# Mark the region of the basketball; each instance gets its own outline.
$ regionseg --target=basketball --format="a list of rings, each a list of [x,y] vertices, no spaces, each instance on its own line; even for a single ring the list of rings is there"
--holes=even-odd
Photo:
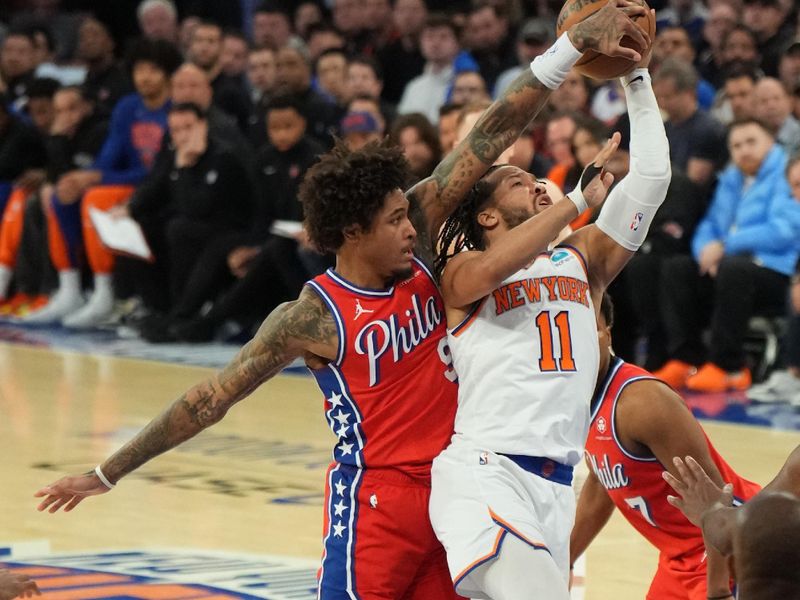
[[[624,75],[634,69],[637,63],[623,57],[611,57],[592,50],[586,50],[575,65],[575,69],[584,75],[599,80],[613,79]],[[559,36],[574,24],[585,19],[606,5],[609,0],[568,0],[562,8],[557,21],[557,35]],[[638,0],[649,12],[645,15],[637,16],[632,19],[650,38],[651,45],[655,37],[656,27],[655,17],[644,0]],[[649,48],[639,49],[630,37],[626,36],[621,39],[621,45],[630,48],[634,48],[643,55]]]

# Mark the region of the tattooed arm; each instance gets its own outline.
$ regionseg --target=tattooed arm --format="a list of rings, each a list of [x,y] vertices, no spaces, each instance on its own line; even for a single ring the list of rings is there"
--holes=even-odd
[[[262,383],[275,375],[296,358],[307,352],[330,359],[335,357],[338,338],[333,318],[315,292],[305,287],[297,300],[277,307],[266,319],[255,336],[225,368],[207,380],[192,387],[101,465],[102,473],[113,483],[151,459],[191,438],[204,429],[221,420],[232,406],[246,397]],[[109,488],[92,472],[82,475],[63,478],[36,493],[37,497],[45,497],[37,509],[55,512],[63,506],[69,512],[85,497],[106,492]]]
[[[539,112],[549,98],[551,90],[535,77],[531,69],[525,69],[503,94],[487,109],[467,136],[436,168],[431,176],[415,185],[407,194],[410,202],[410,217],[419,235],[418,252],[425,258],[430,258],[441,225],[474,185],[497,159],[519,136],[528,124]],[[643,48],[648,41],[630,17],[647,14],[643,6],[628,0],[614,0],[587,19],[572,26],[568,31],[571,42],[580,51],[592,49],[605,54],[623,56],[638,60],[636,51],[618,44],[624,35],[629,35]]]

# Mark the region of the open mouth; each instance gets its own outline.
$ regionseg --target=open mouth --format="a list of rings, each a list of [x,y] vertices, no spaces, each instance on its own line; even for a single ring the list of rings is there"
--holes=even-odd
[[[552,205],[553,201],[552,200],[547,193],[539,193],[534,198],[534,202],[537,209],[541,209]]]

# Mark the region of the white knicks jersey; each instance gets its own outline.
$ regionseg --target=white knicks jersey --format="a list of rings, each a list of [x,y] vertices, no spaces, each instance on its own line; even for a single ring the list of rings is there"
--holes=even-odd
[[[448,340],[459,382],[458,401],[454,437],[469,441],[477,447],[497,453],[544,457],[573,466],[582,459],[590,418],[589,408],[598,375],[599,353],[596,319],[584,260],[577,250],[563,246],[538,256],[531,266],[516,273],[476,305],[460,325],[448,332]]]

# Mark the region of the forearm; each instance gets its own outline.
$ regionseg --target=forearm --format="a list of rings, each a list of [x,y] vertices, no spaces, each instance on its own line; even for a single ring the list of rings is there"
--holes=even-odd
[[[714,598],[724,597],[725,594],[730,594],[730,583],[731,575],[724,557],[713,547],[707,547],[707,596]]]
[[[570,564],[574,563],[586,550],[591,543],[607,523],[613,513],[614,505],[607,493],[596,478],[590,477],[584,486],[579,498],[576,513],[576,517],[570,539]]]
[[[153,458],[175,447],[221,419],[231,404],[221,401],[215,391],[218,385],[213,378],[192,388],[175,401],[160,415],[151,421],[143,430],[105,461],[101,466],[102,471],[110,481],[114,483]]]
[[[712,547],[725,556],[731,554],[733,549],[733,531],[738,508],[732,507],[718,507],[708,511],[702,516],[701,521],[702,530],[706,545]]]

